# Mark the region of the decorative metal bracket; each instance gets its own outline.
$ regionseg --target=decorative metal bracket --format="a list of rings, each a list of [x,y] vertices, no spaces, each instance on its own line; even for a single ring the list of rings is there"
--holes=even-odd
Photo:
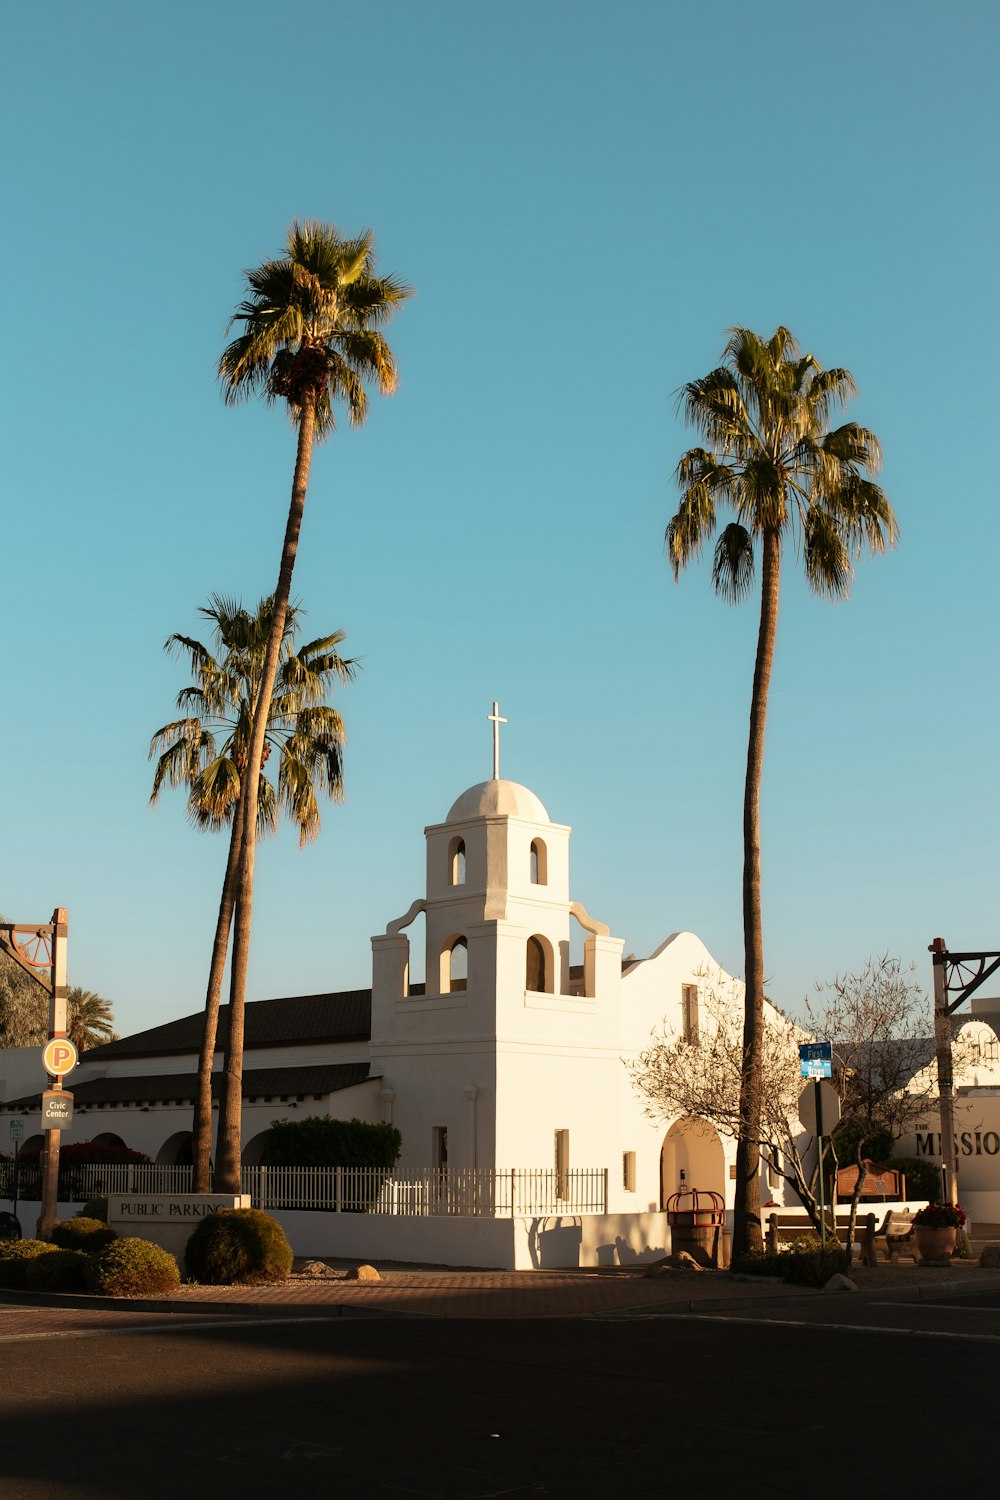
[[[964,1001],[1000,968],[1000,951],[979,951],[952,953],[946,947],[943,939],[938,938],[929,946],[934,966],[944,966],[945,1015],[952,1015]]]
[[[0,923],[0,948],[51,996],[55,989],[54,966],[54,938],[66,935],[66,923],[32,925],[8,923]]]

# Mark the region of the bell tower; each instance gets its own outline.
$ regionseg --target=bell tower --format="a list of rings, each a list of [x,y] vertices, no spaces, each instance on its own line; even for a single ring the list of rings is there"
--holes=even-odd
[[[527,1124],[526,1101],[513,1105],[520,1090],[510,1059],[536,1054],[541,1067],[562,1045],[605,1048],[618,1066],[617,1040],[611,1041],[620,985],[622,943],[569,898],[569,826],[553,823],[539,798],[527,787],[495,776],[466,790],[453,804],[443,822],[426,827],[426,893],[373,940],[371,1065],[385,1080],[384,1098],[392,1100],[403,1139],[403,1164],[439,1163],[442,1131],[448,1140],[448,1160],[455,1165],[497,1165],[503,1134],[518,1113]],[[425,986],[411,986],[409,926],[421,912],[425,919]],[[583,978],[570,976],[570,918],[578,919],[585,931]],[[499,770],[498,731],[502,720],[494,703],[494,772]],[[507,1110],[499,1111],[500,1080],[506,1073],[510,1099]],[[547,1147],[541,1143],[532,1152],[547,1166]]]

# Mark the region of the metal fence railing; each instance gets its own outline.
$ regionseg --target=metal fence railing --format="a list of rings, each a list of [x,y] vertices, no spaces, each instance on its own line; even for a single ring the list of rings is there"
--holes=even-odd
[[[607,1212],[608,1174],[605,1168],[550,1169],[428,1168],[398,1176],[384,1168],[243,1167],[240,1185],[256,1207],[411,1216],[453,1215],[494,1218]],[[192,1167],[150,1164],[93,1164],[73,1166],[60,1174],[59,1201],[83,1202],[102,1194],[183,1194],[191,1191]],[[17,1197],[24,1201],[41,1198],[41,1167],[35,1162],[18,1165]],[[13,1162],[0,1162],[0,1199],[14,1198]]]

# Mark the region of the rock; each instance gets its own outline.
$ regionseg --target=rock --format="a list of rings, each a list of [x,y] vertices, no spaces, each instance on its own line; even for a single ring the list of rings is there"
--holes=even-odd
[[[355,1268],[349,1269],[346,1273],[345,1279],[372,1283],[381,1281],[378,1271],[372,1266],[365,1263]]]
[[[650,1265],[644,1274],[648,1276],[657,1276],[671,1271],[694,1272],[699,1272],[703,1269],[689,1252],[681,1251],[657,1261]]]
[[[305,1262],[295,1270],[297,1275],[319,1278],[335,1276],[335,1272],[321,1260],[312,1259]]]
[[[846,1276],[836,1272],[823,1287],[824,1292],[834,1292],[838,1291],[847,1292],[857,1292],[859,1289],[856,1283]]]
[[[995,1269],[1000,1269],[1000,1244],[989,1244],[984,1247],[979,1258],[979,1265],[984,1268]]]

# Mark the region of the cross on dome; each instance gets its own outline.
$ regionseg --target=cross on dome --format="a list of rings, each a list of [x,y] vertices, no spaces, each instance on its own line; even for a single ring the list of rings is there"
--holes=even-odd
[[[508,722],[506,718],[499,716],[498,702],[494,699],[492,707],[492,714],[486,717],[493,727],[493,780],[499,780],[499,726]]]

